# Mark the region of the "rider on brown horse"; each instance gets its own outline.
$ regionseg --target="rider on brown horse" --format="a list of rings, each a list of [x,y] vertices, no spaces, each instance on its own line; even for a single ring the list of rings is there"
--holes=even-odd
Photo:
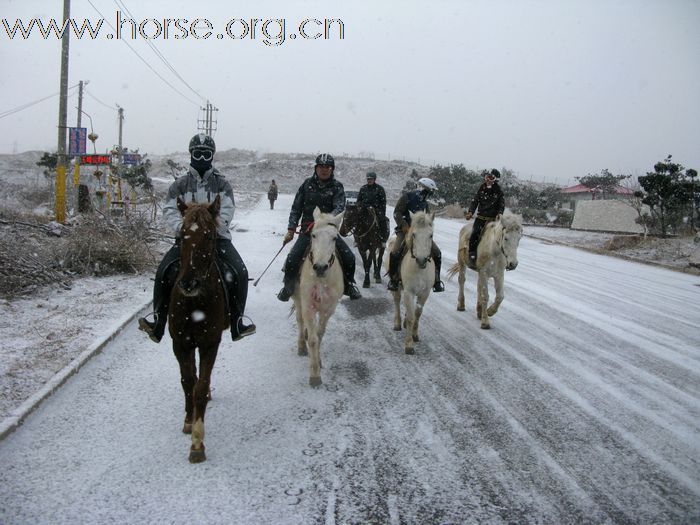
[[[177,197],[187,202],[213,202],[218,194],[221,198],[221,205],[217,235],[217,251],[219,268],[226,284],[232,336],[234,341],[255,333],[256,329],[254,324],[244,324],[243,319],[248,289],[248,274],[246,266],[232,243],[229,228],[235,209],[234,195],[230,183],[211,164],[216,147],[212,138],[204,134],[197,134],[190,140],[189,149],[191,160],[188,172],[177,180],[170,186],[163,209],[164,218],[168,226],[179,236],[183,217],[177,207]],[[154,342],[160,342],[165,329],[172,288],[179,270],[180,250],[180,239],[176,237],[176,242],[166,254],[157,269],[154,286],[154,321],[150,321],[145,318],[139,318],[139,328],[147,333]]]
[[[404,239],[411,223],[410,213],[415,213],[419,211],[430,212],[430,206],[427,200],[438,188],[432,179],[424,177],[418,180],[418,189],[402,195],[395,206],[394,217],[396,224],[395,232],[396,236],[389,262],[389,274],[390,280],[387,287],[389,291],[398,291],[400,277],[399,273],[400,265],[405,245]],[[435,264],[435,278],[433,292],[444,292],[444,285],[440,279],[441,259],[441,251],[433,240],[431,254]]]
[[[361,209],[374,209],[380,229],[382,242],[386,242],[389,236],[389,222],[386,216],[386,194],[384,188],[380,185],[376,183],[377,176],[375,172],[368,172],[366,176],[367,184],[360,188],[356,203],[356,206]]]

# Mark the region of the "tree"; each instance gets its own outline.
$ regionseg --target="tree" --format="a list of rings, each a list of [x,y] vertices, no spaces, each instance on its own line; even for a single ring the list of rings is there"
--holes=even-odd
[[[629,178],[631,175],[613,175],[608,169],[604,169],[598,174],[589,174],[584,177],[576,177],[576,179],[584,186],[602,194],[603,200],[608,195],[615,194],[622,180]]]
[[[697,205],[693,204],[696,199],[696,185],[695,178],[698,173],[694,170],[688,170],[683,174],[684,167],[680,164],[672,161],[672,155],[668,155],[665,160],[654,165],[654,171],[637,178],[644,191],[642,202],[649,206],[654,225],[658,226],[659,231],[662,236],[667,236],[670,227],[675,233],[687,214],[692,217],[694,210],[689,208],[693,205],[697,210]]]
[[[52,153],[44,152],[40,160],[36,162],[36,166],[41,166],[46,168],[43,172],[46,178],[52,178],[55,172],[57,167],[58,157],[56,153]]]
[[[142,187],[147,192],[150,194],[153,190],[153,186],[152,181],[148,174],[152,166],[150,159],[146,159],[141,162],[126,169],[121,173],[121,177],[134,188]]]
[[[184,169],[184,167],[175,161],[171,159],[166,159],[166,166],[169,170],[170,173],[174,179],[177,179]]]
[[[467,206],[471,201],[479,186],[483,181],[483,177],[478,173],[472,170],[468,170],[461,164],[456,165],[444,166],[437,165],[430,168],[429,175],[436,183],[438,187],[435,198],[442,199],[447,203],[457,203],[462,206]]]

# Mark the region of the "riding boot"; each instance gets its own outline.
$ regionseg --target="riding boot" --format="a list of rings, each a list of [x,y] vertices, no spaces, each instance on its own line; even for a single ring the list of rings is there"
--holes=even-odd
[[[243,320],[242,310],[244,310],[247,297],[247,281],[242,281],[247,278],[247,272],[241,272],[245,274],[240,278],[239,272],[234,269],[224,265],[224,277],[227,287],[231,336],[233,341],[238,341],[245,337],[256,333],[256,326],[254,323],[246,324]]]
[[[180,266],[176,263],[172,263],[166,268],[161,278],[156,277],[154,285],[154,321],[150,321],[143,317],[138,319],[139,329],[147,333],[150,339],[156,343],[160,342],[164,334],[167,318],[171,292]]]
[[[390,279],[387,288],[390,291],[398,291],[399,287],[399,269],[401,258],[401,252],[390,252],[389,261],[389,277]]]
[[[435,269],[435,279],[433,288],[433,292],[439,293],[444,291],[444,283],[440,280],[441,261],[441,257],[434,257]]]
[[[277,297],[279,301],[285,302],[289,301],[290,297],[293,295],[295,286],[295,278],[289,277],[287,273],[285,273],[284,278],[284,285],[282,289],[278,292]]]

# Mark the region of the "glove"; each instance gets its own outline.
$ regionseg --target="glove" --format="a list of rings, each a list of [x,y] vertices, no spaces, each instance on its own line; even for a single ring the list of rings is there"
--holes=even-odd
[[[409,230],[409,226],[407,225],[405,225],[401,227],[401,231],[405,234],[407,234]]]
[[[473,213],[471,211],[467,211],[465,214],[465,219],[467,220],[471,220],[472,216],[473,218]]]
[[[294,239],[294,231],[293,229],[289,229],[285,235],[283,241],[283,245],[285,245]]]

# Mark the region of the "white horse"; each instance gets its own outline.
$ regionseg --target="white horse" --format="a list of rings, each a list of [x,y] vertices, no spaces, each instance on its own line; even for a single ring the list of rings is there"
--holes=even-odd
[[[489,316],[495,315],[504,298],[503,286],[505,270],[513,270],[518,266],[517,250],[522,234],[521,217],[510,213],[497,216],[495,221],[488,223],[484,228],[478,245],[476,265],[478,274],[477,289],[477,316],[481,321],[481,328],[486,329],[490,328]],[[457,310],[464,311],[464,291],[465,273],[468,257],[468,245],[473,223],[464,226],[460,231],[457,262],[447,271],[450,278],[459,271],[459,290]],[[493,279],[496,296],[493,304],[487,307],[489,299],[488,282],[489,278]]]
[[[433,225],[434,215],[423,212],[411,213],[411,226],[405,237],[406,251],[400,266],[401,285],[398,290],[393,292],[395,307],[394,330],[401,331],[401,314],[400,303],[402,295],[405,311],[404,329],[406,329],[405,340],[405,354],[414,354],[414,342],[419,341],[418,332],[418,327],[423,308],[432,290],[435,278],[435,264],[431,256],[431,251],[433,236]],[[397,239],[393,238],[387,251],[390,254]]]
[[[344,212],[336,216],[322,213],[317,206],[313,213],[314,223],[311,235],[310,250],[301,267],[300,278],[293,295],[298,327],[298,355],[307,355],[306,340],[310,351],[310,373],[309,384],[314,387],[320,386],[322,382],[320,375],[321,364],[320,347],[328,320],[333,314],[344,289],[343,273],[336,250],[335,244],[343,218]]]

